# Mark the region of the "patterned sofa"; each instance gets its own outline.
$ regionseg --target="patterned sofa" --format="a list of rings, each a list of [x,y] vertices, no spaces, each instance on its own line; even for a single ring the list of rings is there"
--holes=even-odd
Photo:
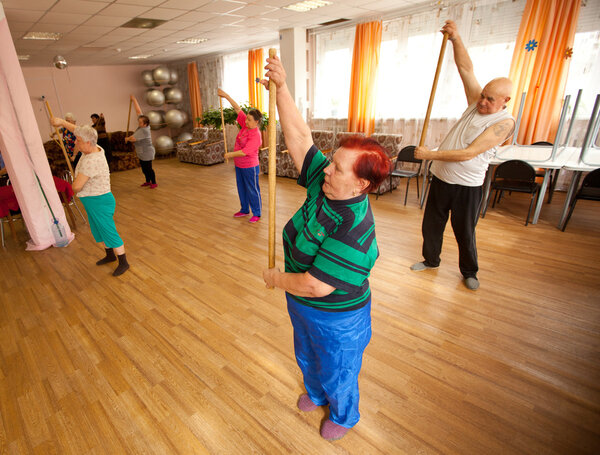
[[[299,177],[299,173],[288,152],[283,152],[287,149],[282,132],[278,132],[276,163],[276,175],[279,176],[297,179]],[[314,144],[320,150],[324,152],[326,156],[331,158],[334,140],[334,133],[330,131],[320,130],[315,130],[311,132]],[[268,175],[268,146],[259,150],[259,163],[261,172]]]
[[[192,134],[196,136],[190,141],[177,143],[177,156],[180,161],[203,165],[212,165],[224,162],[224,155],[225,151],[223,137],[223,131],[212,128],[195,128]],[[195,140],[196,137],[201,140]]]

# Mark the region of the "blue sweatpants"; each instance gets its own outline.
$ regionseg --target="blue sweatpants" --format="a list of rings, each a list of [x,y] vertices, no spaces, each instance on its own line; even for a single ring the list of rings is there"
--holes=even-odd
[[[329,404],[329,419],[335,423],[347,428],[353,427],[360,420],[358,378],[361,367],[363,353],[371,338],[371,301],[359,310],[344,312],[326,312],[300,304],[286,293],[289,313],[294,330],[294,344],[296,360],[303,374],[305,388],[312,402],[320,406]]]
[[[103,242],[107,248],[117,248],[124,244],[116,229],[113,216],[115,212],[116,202],[112,193],[109,192],[98,196],[91,196],[81,197],[80,199],[88,215],[89,224],[94,238],[96,242]]]
[[[259,166],[248,168],[241,168],[235,167],[236,173],[236,178],[238,193],[241,205],[241,212],[245,213],[249,213],[249,207],[252,211],[252,215],[260,217],[261,215],[261,209],[262,203],[258,177],[259,175]]]

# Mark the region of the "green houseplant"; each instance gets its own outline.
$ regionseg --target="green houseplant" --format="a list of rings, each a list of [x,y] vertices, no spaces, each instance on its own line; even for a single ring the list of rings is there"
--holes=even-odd
[[[220,109],[215,108],[211,108],[203,112],[201,119],[200,117],[196,118],[196,121],[201,123],[202,125],[218,129],[222,129]],[[223,117],[225,124],[234,124],[239,126],[237,123],[237,115],[235,111],[232,107],[223,108]],[[263,120],[259,127],[261,131],[265,131],[267,129],[268,121],[268,113],[262,112]],[[243,112],[247,114],[252,107],[247,104],[244,104],[240,106]]]

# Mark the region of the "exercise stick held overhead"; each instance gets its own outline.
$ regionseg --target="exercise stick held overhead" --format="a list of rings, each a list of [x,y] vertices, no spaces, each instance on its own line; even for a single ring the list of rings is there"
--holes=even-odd
[[[276,112],[276,94],[277,89],[274,81],[269,80],[269,115],[268,130],[269,152],[268,156],[269,202],[269,218],[268,257],[268,262],[269,268],[275,268],[275,226],[276,204]],[[275,48],[269,48],[269,58],[275,58],[277,53]]]
[[[63,141],[59,139],[58,142],[62,150],[68,167],[71,174],[74,176],[74,172],[71,163],[64,145]],[[50,106],[48,101],[46,99],[42,94],[42,100],[44,101],[50,121],[54,117]],[[53,126],[57,137],[60,138],[61,136],[59,132],[58,127]]]

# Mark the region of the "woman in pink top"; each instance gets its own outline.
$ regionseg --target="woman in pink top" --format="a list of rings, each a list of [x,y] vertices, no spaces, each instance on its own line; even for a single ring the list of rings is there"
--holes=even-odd
[[[261,214],[261,196],[258,178],[259,174],[259,165],[258,152],[262,142],[259,127],[262,120],[262,113],[254,108],[246,115],[235,101],[223,90],[218,89],[218,95],[228,100],[238,114],[237,121],[241,128],[236,138],[234,151],[225,154],[225,158],[234,158],[238,193],[241,205],[241,210],[234,214],[234,217],[245,217],[252,211],[252,216],[249,220],[250,224],[259,221]]]

